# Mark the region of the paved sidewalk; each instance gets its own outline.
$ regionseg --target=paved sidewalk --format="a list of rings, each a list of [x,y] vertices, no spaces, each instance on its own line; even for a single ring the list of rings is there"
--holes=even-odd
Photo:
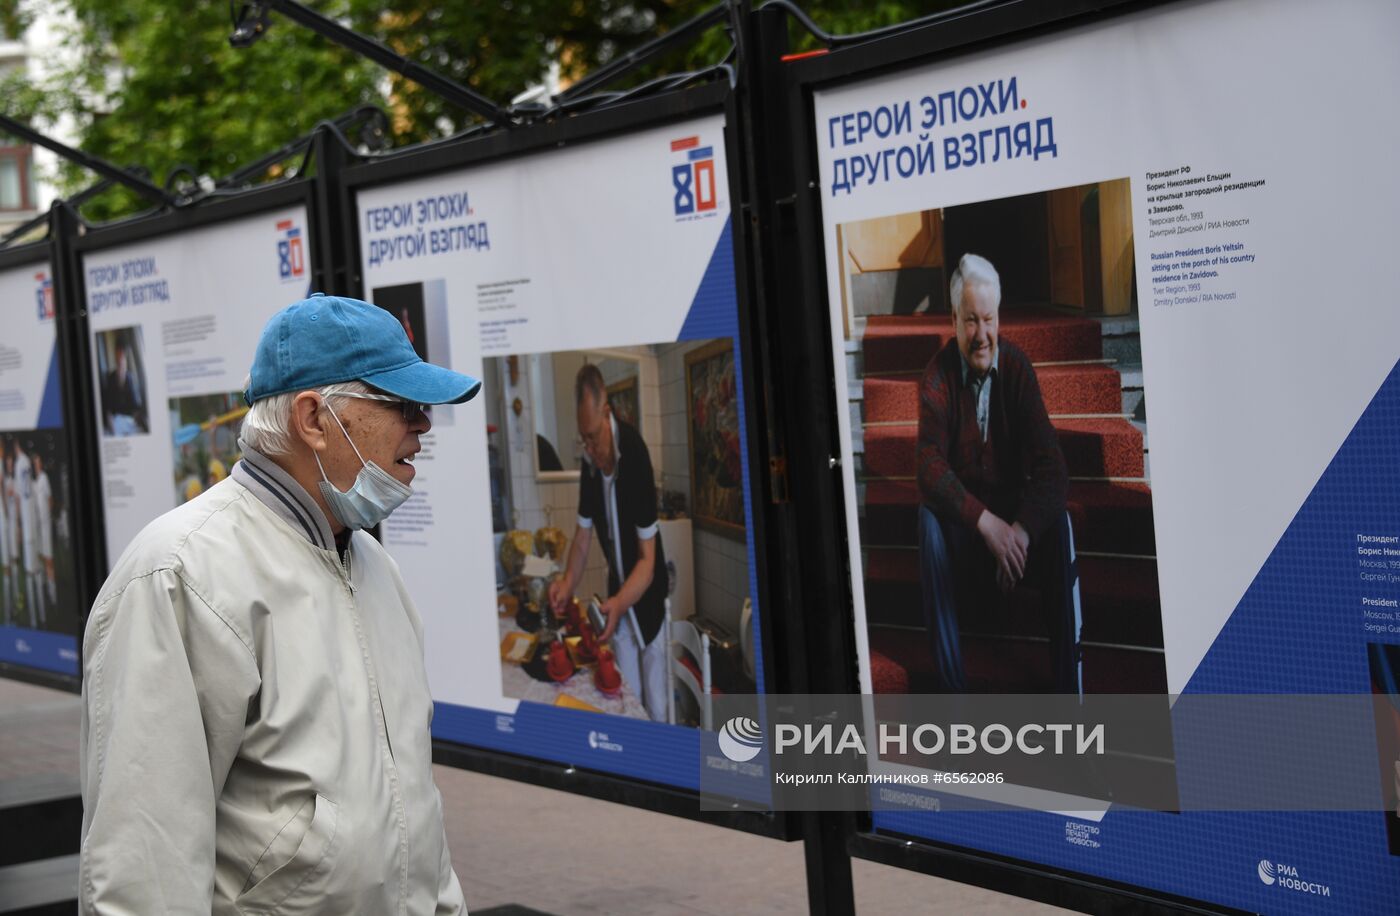
[[[78,777],[79,732],[81,719],[81,699],[74,694],[0,678],[0,781],[42,775],[71,775],[75,785]]]
[[[802,846],[515,782],[438,766],[434,774],[444,799],[449,847],[471,911],[514,904],[557,916],[604,914],[611,916],[675,916],[808,913]],[[47,773],[77,776],[80,700],[72,695],[0,678],[0,779]],[[859,914],[1048,914],[1066,911],[988,891],[868,862],[852,863]]]
[[[470,906],[482,908],[514,903],[552,914],[607,914],[611,916],[737,916],[741,914],[807,914],[803,844],[781,842],[682,819],[439,766],[435,774],[444,799],[450,848]],[[1064,913],[1061,909],[858,859],[852,863],[859,916],[920,913],[988,915]]]

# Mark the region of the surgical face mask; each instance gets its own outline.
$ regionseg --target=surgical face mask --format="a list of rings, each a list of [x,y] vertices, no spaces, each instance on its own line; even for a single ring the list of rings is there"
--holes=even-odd
[[[397,480],[375,463],[366,461],[359,452],[333,410],[326,404],[327,408],[362,463],[362,467],[349,490],[342,492],[329,481],[317,454],[313,452],[323,477],[319,489],[332,513],[341,524],[352,530],[371,528],[383,521],[411,495],[411,488]]]

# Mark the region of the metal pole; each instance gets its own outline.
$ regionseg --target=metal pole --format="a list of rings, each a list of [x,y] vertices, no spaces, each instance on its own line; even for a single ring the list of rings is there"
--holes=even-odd
[[[641,65],[672,46],[702,33],[715,24],[724,20],[728,14],[727,4],[721,3],[683,23],[665,34],[649,41],[577,82],[555,97],[560,100],[569,100],[577,98],[605,85],[620,75]]]
[[[75,210],[87,201],[113,187],[113,182],[105,178],[66,199],[67,205]],[[46,212],[18,226],[0,239],[0,249],[41,225],[50,223],[52,218],[50,213]]]
[[[319,124],[315,129],[286,144],[277,150],[260,158],[214,183],[217,188],[224,188],[239,185],[257,176],[272,166],[298,152],[302,152],[314,142],[316,136],[323,128]],[[363,105],[336,118],[331,123],[344,131],[361,119],[375,117],[386,118],[381,110],[371,105]]]
[[[50,235],[55,292],[57,346],[63,396],[64,422],[71,457],[69,493],[76,578],[85,625],[79,629],[79,655],[80,659],[87,612],[107,574],[106,540],[100,445],[95,419],[98,415],[92,375],[92,357],[81,255],[73,249],[82,227],[76,212],[64,201],[52,205]]]
[[[313,153],[316,164],[316,176],[313,186],[313,206],[311,210],[312,275],[317,289],[332,295],[355,295],[350,278],[359,254],[351,250],[346,236],[356,224],[356,216],[350,209],[350,198],[342,192],[341,172],[349,162],[349,152],[334,134],[329,126],[323,124],[313,135]]]
[[[823,487],[829,487],[830,472],[812,473],[817,460],[791,450],[805,437],[800,431],[821,408],[803,407],[813,389],[810,354],[821,352],[820,331],[813,327],[794,335],[783,320],[791,314],[790,300],[803,287],[802,262],[796,251],[794,168],[802,133],[791,128],[802,108],[789,88],[780,58],[787,49],[787,21],[780,9],[748,10],[748,2],[733,2],[739,53],[738,108],[749,194],[745,207],[735,212],[736,228],[745,238],[764,357],[774,367],[765,380],[765,397],[780,422],[770,437],[770,457],[777,461],[768,486],[778,524],[768,534],[783,538],[782,553],[771,588],[779,692],[803,694],[845,693],[851,691],[851,658],[836,631],[850,619],[844,611],[844,589],[831,587],[832,569],[814,577],[829,527],[811,525]],[[848,844],[854,832],[853,818],[840,812],[805,812],[800,815],[809,909],[813,916],[844,916],[855,912],[853,879]],[[814,617],[830,623],[815,626]]]
[[[265,2],[249,4],[249,11],[255,17],[248,21],[246,34],[239,39],[251,44],[267,26],[255,16],[261,7],[273,9],[328,39],[414,81],[455,105],[479,114],[496,124],[510,126],[510,114],[487,97],[451,79],[417,64],[380,43],[360,34],[293,0],[265,0]]]
[[[21,138],[32,144],[41,146],[68,160],[88,168],[108,180],[124,185],[144,197],[164,205],[172,206],[176,203],[175,198],[158,186],[104,160],[75,149],[34,130],[26,125],[7,116],[0,114],[0,130]]]

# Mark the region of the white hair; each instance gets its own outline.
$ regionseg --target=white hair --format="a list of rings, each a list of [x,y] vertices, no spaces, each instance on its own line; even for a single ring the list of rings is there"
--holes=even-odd
[[[995,306],[999,307],[1001,299],[1001,291],[999,275],[990,261],[977,254],[969,253],[963,255],[951,278],[950,286],[951,308],[956,316],[961,303],[965,284],[983,291],[993,299]]]
[[[289,455],[293,448],[293,440],[290,426],[294,402],[301,389],[259,399],[249,409],[243,420],[240,435],[249,447],[266,456]],[[319,394],[332,410],[341,410],[349,400],[342,395],[373,393],[373,389],[358,380],[306,389]],[[244,379],[244,390],[248,389],[251,379]]]

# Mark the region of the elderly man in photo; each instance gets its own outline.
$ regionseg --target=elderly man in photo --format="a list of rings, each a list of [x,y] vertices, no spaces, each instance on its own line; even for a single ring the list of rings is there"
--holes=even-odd
[[[955,335],[931,360],[921,380],[918,436],[919,538],[922,603],[942,692],[966,692],[967,682],[960,644],[958,617],[980,615],[1024,584],[1036,587],[1050,642],[1050,665],[1055,693],[1079,693],[1078,632],[1072,540],[1066,508],[1068,481],[1066,466],[1030,360],[1012,342],[999,339],[1000,278],[992,264],[976,254],[965,254],[953,274],[950,287]]]
[[[113,356],[113,367],[103,375],[101,387],[101,398],[104,426],[109,435],[126,435],[150,431],[143,397],[138,392],[130,364],[129,345],[119,341]]]
[[[655,480],[649,451],[638,430],[616,418],[608,401],[603,376],[596,365],[585,364],[576,375],[575,387],[578,427],[586,456],[580,478],[578,524],[563,575],[551,583],[548,598],[555,614],[561,613],[582,577],[593,535],[597,532],[608,569],[608,596],[601,604],[606,623],[600,642],[612,640],[614,653],[625,684],[637,691],[651,720],[667,720],[668,665],[664,622],[667,587],[666,559],[659,531]]]
[[[480,390],[476,379],[421,361],[393,315],[365,302],[316,294],[276,314],[263,329],[244,394],[243,457],[226,479],[147,526],[121,555],[91,610],[83,646],[81,906],[84,913],[155,913],[457,914],[465,909],[446,846],[441,799],[432,781],[429,725],[433,709],[422,657],[423,629],[396,565],[368,531],[408,498],[421,436],[431,428],[425,405],[465,402]]]

